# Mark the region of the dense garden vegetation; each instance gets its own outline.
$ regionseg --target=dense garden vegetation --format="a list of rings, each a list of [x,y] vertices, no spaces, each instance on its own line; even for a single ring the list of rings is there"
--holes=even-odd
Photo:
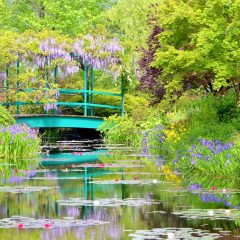
[[[14,120],[6,109],[0,106],[0,121],[1,125],[0,130],[0,167],[1,177],[2,181],[14,182],[19,181],[24,177],[28,176],[33,171],[37,168],[40,148],[40,140],[37,131],[32,129],[25,125],[16,124]],[[24,170],[23,172],[19,172],[19,170]]]
[[[107,143],[120,143],[132,146],[147,156],[149,161],[164,159],[169,168],[194,182],[201,177],[215,176],[222,177],[230,174],[238,177],[240,165],[238,160],[239,148],[240,115],[239,102],[239,51],[240,47],[238,26],[240,21],[239,8],[240,4],[238,0],[227,1],[223,0],[186,0],[182,1],[170,0],[166,1],[160,0],[140,0],[62,1],[19,1],[15,2],[0,0],[1,27],[0,50],[0,87],[6,87],[6,77],[12,86],[17,86],[1,94],[1,102],[28,101],[34,103],[41,101],[44,105],[36,110],[41,113],[45,110],[57,109],[55,103],[58,98],[58,89],[62,87],[78,89],[83,85],[82,71],[84,62],[96,68],[95,90],[105,89],[115,91],[120,87],[120,77],[124,77],[125,81],[126,104],[125,108],[126,114],[123,118],[116,115],[108,117],[100,129]],[[2,161],[19,165],[17,158],[29,158],[29,147],[34,153],[38,152],[39,141],[36,137],[36,133],[24,126],[10,125],[15,123],[5,110],[1,108],[0,124],[6,125],[1,128],[1,140],[0,157]],[[95,97],[95,103],[119,105],[119,98]],[[117,112],[100,110],[96,114],[100,116],[109,116]],[[82,96],[70,96],[67,101],[82,102]],[[56,80],[50,72],[57,68],[59,74]],[[81,109],[62,109],[66,111],[72,111],[76,114],[81,113]],[[33,107],[22,107],[22,112],[31,112]],[[18,91],[26,88],[33,88],[32,92]],[[45,79],[47,74],[49,79],[47,87]],[[8,110],[13,113],[16,109],[12,107]],[[21,67],[17,66],[17,61],[21,61]]]

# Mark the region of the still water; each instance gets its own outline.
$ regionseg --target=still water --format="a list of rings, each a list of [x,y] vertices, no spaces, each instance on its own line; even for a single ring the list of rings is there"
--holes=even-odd
[[[0,239],[23,240],[41,239],[46,240],[64,239],[68,240],[81,239],[95,239],[104,240],[117,239],[121,240],[134,239],[234,239],[240,239],[240,211],[238,206],[240,204],[238,191],[216,186],[203,189],[197,185],[189,186],[176,176],[171,174],[158,171],[151,173],[145,162],[141,161],[141,157],[126,156],[104,164],[92,164],[74,165],[60,169],[39,169],[35,176],[20,183],[6,186],[0,188]]]

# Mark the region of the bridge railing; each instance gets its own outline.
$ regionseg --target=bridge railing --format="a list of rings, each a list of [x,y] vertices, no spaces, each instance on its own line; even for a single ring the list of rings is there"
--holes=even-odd
[[[82,95],[83,97],[83,102],[63,102],[59,101],[55,102],[56,106],[62,106],[72,108],[77,108],[75,107],[83,108],[84,116],[94,116],[94,109],[98,108],[113,109],[119,110],[119,111],[122,115],[124,112],[124,94],[122,93],[103,92],[101,91],[87,90],[65,89],[59,89],[59,95]],[[113,97],[118,97],[122,100],[120,106],[111,105],[94,103],[93,98],[94,95],[101,95]],[[16,114],[21,114],[20,107],[21,106],[34,105],[38,106],[42,106],[46,105],[42,102],[23,102],[18,101],[14,102],[4,102],[0,103],[1,105],[6,106],[16,106]],[[35,90],[36,89],[27,89],[25,90],[20,90],[26,92],[31,92]],[[56,114],[58,112],[54,110],[52,114]],[[46,114],[49,114],[49,111],[45,111]]]

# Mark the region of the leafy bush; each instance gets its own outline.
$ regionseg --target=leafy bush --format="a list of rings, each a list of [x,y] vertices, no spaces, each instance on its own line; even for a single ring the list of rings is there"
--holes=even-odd
[[[4,125],[5,126],[10,124],[14,124],[15,122],[14,118],[11,115],[7,110],[7,109],[2,106],[0,106],[0,125]]]
[[[235,94],[230,93],[223,96],[216,97],[211,95],[200,98],[185,97],[176,102],[171,111],[165,114],[159,110],[159,106],[143,112],[143,116],[138,121],[132,116],[118,117],[116,116],[108,117],[99,130],[104,134],[105,141],[108,143],[121,144],[132,146],[138,151],[147,156],[152,156],[149,160],[165,159],[168,166],[182,174],[183,178],[196,179],[203,174],[210,174],[225,176],[230,174],[238,176],[240,165],[237,160],[239,155],[239,138],[237,124],[239,117]],[[235,144],[231,143],[234,138]]]
[[[111,144],[121,144],[129,146],[134,146],[138,147],[140,146],[140,142],[139,129],[135,121],[130,117],[129,118],[126,114],[124,117],[117,116],[116,114],[105,119],[103,123],[98,129],[101,133],[103,136],[106,143]]]
[[[220,122],[229,122],[236,118],[239,112],[238,107],[237,96],[235,92],[234,91],[230,91],[228,94],[216,98],[216,103],[217,115],[219,119]]]
[[[144,137],[144,144],[142,150],[145,153],[163,156],[166,160],[175,170],[179,170],[186,177],[191,177],[194,169],[195,172],[203,171],[207,171],[226,175],[234,172],[238,175],[238,170],[237,157],[239,153],[237,146],[233,146],[229,144],[236,135],[237,130],[233,123],[239,119],[235,95],[228,94],[224,96],[216,97],[210,95],[206,97],[195,99],[191,101],[183,101],[178,109],[173,106],[173,110],[167,114],[163,122],[164,124],[146,133]],[[211,153],[202,142],[209,143],[215,152]],[[228,161],[227,156],[231,156],[231,164],[227,165]],[[210,161],[205,161],[204,156],[209,156]],[[194,160],[192,153],[200,158]]]

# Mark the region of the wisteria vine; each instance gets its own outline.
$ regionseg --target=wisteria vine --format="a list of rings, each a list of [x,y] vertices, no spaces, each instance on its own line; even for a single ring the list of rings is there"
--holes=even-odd
[[[108,74],[111,74],[115,80],[120,76],[122,68],[121,61],[121,57],[124,52],[119,40],[115,38],[109,39],[105,36],[101,35],[99,36],[95,36],[88,34],[81,38],[73,39],[75,40],[64,39],[58,36],[46,34],[45,36],[40,34],[35,36],[20,37],[23,38],[15,41],[24,42],[14,54],[24,68],[29,69],[30,77],[32,84],[38,83],[37,79],[43,78],[47,78],[50,80],[49,85],[53,76],[53,71],[56,70],[58,76],[62,81],[70,75],[77,73],[83,66],[85,64],[98,70],[102,70]],[[1,66],[0,73],[0,87],[4,87],[4,82],[7,78],[6,70],[6,66]],[[56,102],[55,104],[48,95],[44,109],[46,111],[52,109],[57,109]],[[33,99],[37,102],[42,95],[40,92]],[[24,82],[18,83],[18,87],[22,88],[24,86]],[[17,63],[13,62],[8,64],[13,67]],[[56,90],[56,86],[49,86],[49,88]],[[57,99],[59,97],[55,93],[53,99]],[[43,89],[44,94],[48,94],[46,90]]]

